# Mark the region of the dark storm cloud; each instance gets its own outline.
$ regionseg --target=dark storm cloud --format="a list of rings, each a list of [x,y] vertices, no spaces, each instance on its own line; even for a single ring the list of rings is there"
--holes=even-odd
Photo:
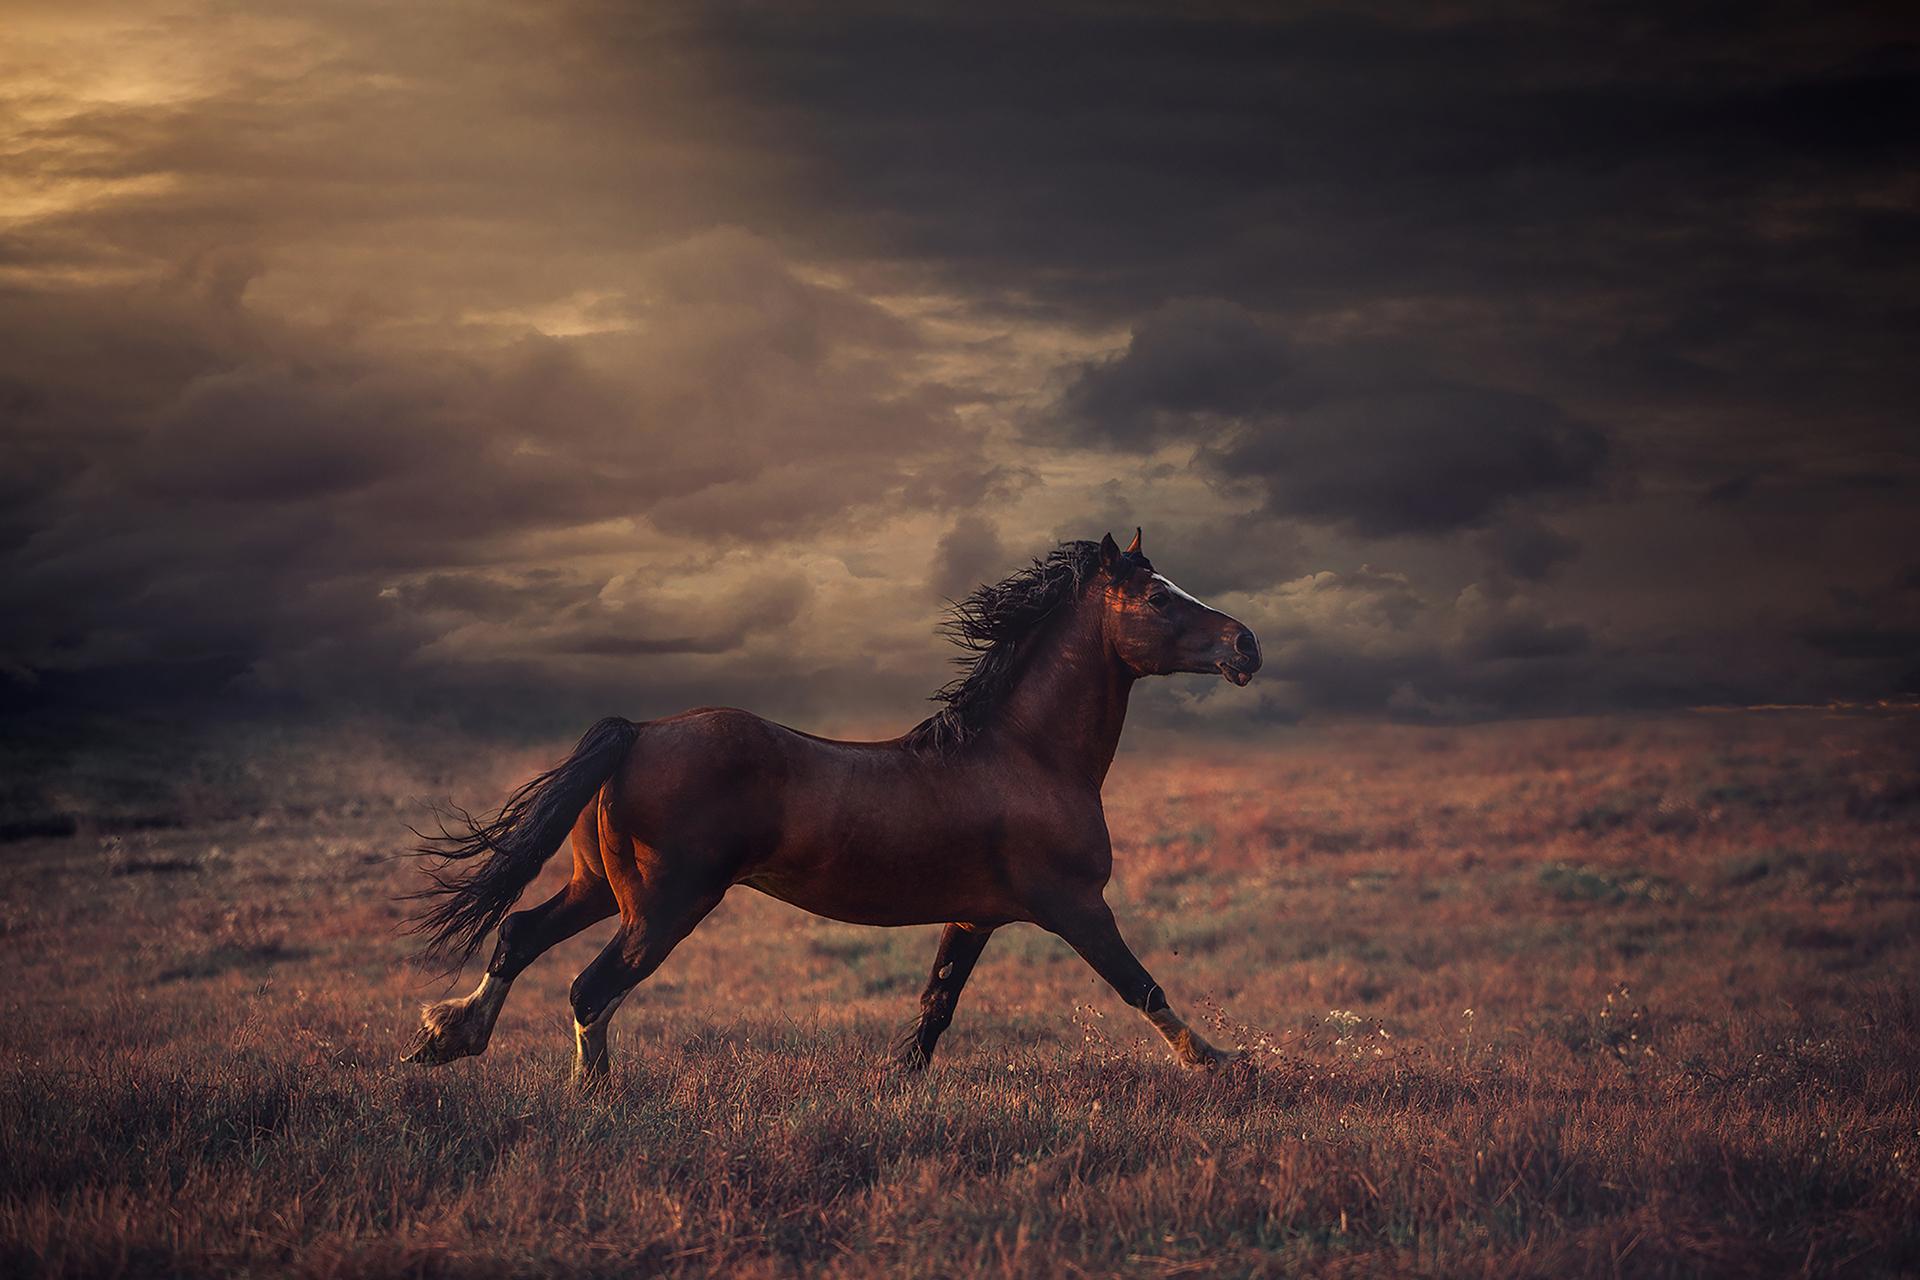
[[[645,711],[700,698],[860,716],[939,682],[932,598],[1015,568],[1050,540],[1146,526],[1149,550],[1181,583],[1255,619],[1270,642],[1262,716],[1348,711],[1429,717],[1876,694],[1913,682],[1911,562],[1920,244],[1919,27],[1911,16],[1845,6],[1201,6],[395,6],[351,1],[323,7],[182,8],[162,24],[139,6],[25,6],[0,51],[0,428],[0,681],[40,705],[189,689],[208,706],[248,695],[455,701],[493,687],[542,707],[567,689]]]
[[[404,609],[478,616],[519,613],[533,608],[548,611],[580,607],[594,598],[602,584],[570,577],[554,569],[514,575],[482,572],[438,572],[389,588],[389,593]]]
[[[1180,439],[1204,445],[1203,461],[1223,478],[1259,481],[1271,512],[1320,522],[1343,522],[1364,535],[1440,532],[1481,525],[1514,500],[1587,488],[1607,457],[1607,437],[1536,396],[1447,383],[1409,367],[1391,351],[1291,348],[1273,325],[1234,303],[1210,300],[1180,302],[1155,311],[1136,327],[1124,354],[1079,369],[1062,394],[1050,421],[1070,436],[1126,447]]]
[[[1004,5],[951,11],[814,5],[780,14],[716,6],[700,24],[710,46],[758,100],[776,108],[843,199],[817,208],[854,229],[968,271],[1045,269],[1023,286],[1042,293],[1265,296],[1335,284],[1343,295],[1474,272],[1475,292],[1512,282],[1479,274],[1489,265],[1569,277],[1610,261],[1623,235],[1649,244],[1697,212],[1688,203],[1788,192],[1803,174],[1873,173],[1914,146],[1900,120],[1915,102],[1914,60],[1882,24],[1826,6],[1773,10],[1760,22],[1744,6],[1684,7],[1634,15],[1571,6],[1426,10],[1327,5],[1286,9]],[[1574,224],[1613,230],[1605,242],[1544,247]],[[1619,226],[1620,213],[1651,213],[1664,204],[1667,218]],[[601,11],[598,30],[622,25],[616,11]],[[1682,242],[1662,255],[1678,262],[1691,248]]]
[[[1844,659],[1875,659],[1896,658],[1908,661],[1920,661],[1920,629],[1881,626],[1835,627],[1814,627],[1803,633],[1805,641],[1821,653]]]
[[[649,599],[621,608],[586,611],[569,619],[560,636],[539,639],[541,647],[562,653],[614,656],[638,656],[662,654],[721,654],[739,651],[752,636],[784,627],[798,617],[812,596],[808,585],[789,576],[755,577],[730,590],[680,601]]]
[[[723,545],[816,528],[853,510],[883,510],[907,499],[938,506],[943,487],[983,480],[918,480],[920,467],[945,472],[944,450],[967,448],[938,394],[862,360],[871,352],[911,361],[912,338],[874,311],[793,279],[775,257],[744,236],[717,236],[671,252],[649,283],[678,302],[676,340],[639,349],[615,336],[567,343],[533,335],[464,354],[399,352],[252,315],[235,289],[210,292],[188,283],[48,296],[20,290],[0,300],[5,326],[28,337],[0,355],[0,377],[35,392],[13,397],[7,429],[19,457],[17,535],[4,551],[8,665],[32,692],[35,672],[178,666],[276,688],[380,693],[395,680],[430,678],[475,619],[501,628],[494,651],[516,647],[506,630],[517,625],[556,654],[721,654],[797,618],[808,591],[791,580],[744,594],[723,574],[693,621],[598,603],[595,584],[547,574],[447,570],[515,557],[519,539],[599,521],[651,518]],[[750,494],[730,524],[702,523],[699,503],[717,489]],[[923,444],[877,452],[871,444],[910,423]],[[707,380],[727,385],[723,405],[688,395]],[[100,352],[115,357],[116,378],[96,377]]]
[[[996,581],[1007,574],[1010,566],[1019,562],[1017,556],[1006,549],[994,524],[977,514],[970,513],[961,516],[941,538],[937,546],[929,576],[930,589],[943,600],[961,599],[982,583]]]
[[[1123,355],[1079,369],[1061,396],[1054,419],[1070,436],[1089,442],[1148,448],[1170,437],[1191,436],[1198,427],[1268,414],[1314,395],[1294,367],[1281,336],[1242,306],[1221,300],[1186,300],[1158,310],[1135,326]]]
[[[179,14],[171,27],[123,13],[24,12],[0,91],[11,186],[1,186],[0,403],[9,457],[0,530],[0,661],[15,700],[274,693],[378,703],[404,687],[445,688],[507,663],[520,691],[611,681],[565,656],[695,657],[770,645],[805,612],[812,588],[790,573],[767,585],[729,548],[784,542],[850,517],[967,507],[1011,469],[978,459],[977,433],[954,420],[956,397],[921,369],[922,342],[913,327],[748,230],[768,173],[755,149],[720,137],[732,107],[700,84],[663,29],[644,83],[580,55],[549,17],[510,6],[475,6],[453,17],[346,4],[311,13]],[[698,674],[670,663],[628,675],[641,706]],[[660,568],[661,581],[620,584],[635,560]]]
[[[1536,617],[1501,618],[1475,630],[1470,640],[1471,656],[1482,659],[1535,659],[1559,657],[1583,653],[1591,648],[1591,639],[1586,627],[1575,624],[1550,624]]]
[[[782,16],[724,8],[706,11],[699,32],[801,157],[810,234],[836,244],[884,245],[895,258],[1017,305],[1136,320],[1177,297],[1227,298],[1275,318],[1398,338],[1442,381],[1533,394],[1602,427],[1687,413],[1711,439],[1659,441],[1662,459],[1704,487],[1765,459],[1795,478],[1811,472],[1803,415],[1821,414],[1834,451],[1894,448],[1920,379],[1909,357],[1920,233],[1910,181],[1920,140],[1903,122],[1920,106],[1920,45],[1914,20],[1875,7],[1706,5],[1623,10],[1570,5],[1404,9],[1335,5],[1298,7],[1005,6],[949,11],[820,6]],[[1235,331],[1180,363],[1215,380],[1226,404],[1285,389],[1283,351]],[[1182,388],[1161,378],[1152,397],[1127,402],[1125,385],[1079,386],[1067,404],[1069,422],[1102,421],[1108,438],[1148,441]],[[1136,322],[1137,368],[1145,371],[1181,338]]]
[[[1833,588],[1827,608],[1804,620],[1797,637],[1818,655],[1851,666],[1877,667],[1889,663],[1897,665],[1906,684],[1920,668],[1920,577],[1910,565],[1889,575],[1887,579],[1866,589]]]
[[[1547,578],[1560,566],[1579,554],[1579,544],[1537,518],[1520,516],[1500,522],[1482,534],[1477,541],[1497,571],[1527,582],[1536,582]]]
[[[1346,523],[1363,535],[1432,533],[1482,525],[1513,500],[1582,489],[1593,484],[1608,451],[1605,435],[1536,397],[1471,387],[1435,386],[1416,392],[1366,396],[1319,405],[1280,421],[1256,425],[1211,457],[1211,465],[1226,476],[1259,476],[1274,513]]]

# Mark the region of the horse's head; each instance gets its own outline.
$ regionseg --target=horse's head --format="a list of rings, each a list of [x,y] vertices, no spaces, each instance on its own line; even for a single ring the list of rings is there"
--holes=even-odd
[[[1235,618],[1210,608],[1155,571],[1142,550],[1139,530],[1124,552],[1108,534],[1100,545],[1102,571],[1099,581],[1104,601],[1103,625],[1108,646],[1136,676],[1190,673],[1219,673],[1237,686],[1245,686],[1262,663],[1260,648],[1254,632]]]

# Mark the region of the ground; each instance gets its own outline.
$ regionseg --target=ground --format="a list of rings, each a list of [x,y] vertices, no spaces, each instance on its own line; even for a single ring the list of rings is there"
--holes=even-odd
[[[996,935],[929,1072],[900,1074],[884,1050],[910,1019],[938,929],[868,930],[818,920],[738,890],[618,1015],[612,1090],[583,1098],[566,1083],[573,1042],[564,992],[611,926],[552,952],[518,983],[487,1055],[430,1071],[397,1064],[422,1000],[471,987],[410,970],[399,892],[418,872],[393,858],[426,797],[485,803],[565,749],[383,733],[255,734],[191,756],[149,751],[141,786],[73,754],[11,792],[0,909],[0,1270],[11,1275],[264,1274],[1072,1275],[1914,1273],[1920,1266],[1920,726],[1910,714],[1751,713],[1448,728],[1303,726],[1257,744],[1194,744],[1136,731],[1108,786],[1118,918],[1179,1011],[1247,1057],[1223,1074],[1189,1073],[1065,946],[1026,926]]]

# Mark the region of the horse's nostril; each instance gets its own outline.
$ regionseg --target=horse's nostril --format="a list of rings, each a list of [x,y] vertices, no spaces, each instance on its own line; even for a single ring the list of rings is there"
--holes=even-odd
[[[1236,636],[1234,642],[1234,650],[1243,657],[1257,661],[1261,657],[1258,642],[1252,630],[1243,628]]]

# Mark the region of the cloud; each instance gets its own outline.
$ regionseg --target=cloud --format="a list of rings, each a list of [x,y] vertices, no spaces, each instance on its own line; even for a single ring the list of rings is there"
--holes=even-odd
[[[59,345],[42,336],[0,354],[0,380],[17,387],[9,440],[23,460],[14,534],[0,555],[8,659],[24,671],[209,662],[283,691],[328,694],[357,667],[384,680],[492,655],[539,662],[510,636],[556,606],[580,614],[579,588],[536,550],[538,542],[623,522],[629,548],[645,551],[647,524],[707,551],[791,538],[862,512],[881,518],[992,488],[937,382],[914,376],[915,332],[861,297],[801,278],[766,242],[735,232],[705,233],[639,259],[629,285],[646,293],[635,329],[563,339],[527,332],[477,346],[420,350],[256,313],[240,283],[209,291],[191,279],[0,297],[10,330],[58,316]],[[722,581],[715,593],[741,607],[692,621],[599,609],[563,635],[543,629],[550,678],[563,678],[567,655],[727,653],[750,635],[793,623],[807,594],[793,581],[755,590],[749,603]],[[104,388],[93,367],[103,358],[117,366]]]
[[[487,570],[432,572],[413,580],[395,583],[383,588],[382,595],[393,599],[405,610],[425,614],[447,614],[466,617],[513,617],[536,611],[544,613],[578,608],[596,599],[605,584],[573,577],[553,568],[519,573],[500,573]]]
[[[1581,547],[1577,541],[1559,532],[1541,520],[1523,513],[1497,522],[1478,537],[1477,544],[1498,571],[1527,582],[1536,582],[1546,579],[1558,568],[1578,555]]]
[[[1169,437],[1191,437],[1199,428],[1225,421],[1265,417],[1303,396],[1282,338],[1245,307],[1218,298],[1177,302],[1156,310],[1135,327],[1125,351],[1110,359],[1081,366],[1061,395],[1052,415],[1072,437],[1089,442],[1148,448]]]
[[[1439,380],[1366,343],[1315,349],[1288,347],[1272,324],[1230,301],[1188,301],[1159,309],[1139,322],[1124,353],[1079,367],[1044,421],[1071,438],[1147,448],[1171,439],[1199,445],[1202,464],[1224,479],[1258,482],[1270,514],[1341,524],[1364,536],[1442,533],[1483,526],[1519,500],[1586,490],[1596,482],[1610,450],[1607,435],[1536,396]],[[1536,537],[1535,558],[1552,550]]]
[[[1909,662],[1920,662],[1920,628],[1877,625],[1862,626],[1824,626],[1811,628],[1802,633],[1802,638],[1815,649],[1824,654],[1843,659],[1899,659]]]
[[[945,600],[961,599],[982,583],[996,582],[1026,562],[1004,546],[995,525],[977,513],[961,515],[941,538],[937,545],[929,576],[929,585],[934,594]]]
[[[756,634],[783,629],[800,615],[812,593],[806,583],[784,578],[770,581],[758,580],[732,592],[723,604],[697,598],[655,600],[601,617],[573,618],[566,632],[556,637],[539,636],[539,652],[563,655],[634,656],[673,654],[717,655],[739,652]]]
[[[1285,722],[1325,715],[1382,714],[1412,720],[1455,721],[1515,715],[1566,714],[1594,705],[1676,706],[1748,700],[1772,678],[1746,675],[1727,663],[1730,635],[1667,636],[1639,652],[1622,646],[1619,631],[1566,618],[1544,600],[1477,581],[1446,598],[1421,591],[1405,573],[1366,565],[1347,572],[1325,571],[1294,579],[1271,591],[1231,594],[1216,602],[1257,629],[1267,657],[1249,717],[1258,723]]]
[[[1520,616],[1499,619],[1475,629],[1470,638],[1470,653],[1474,658],[1488,660],[1530,660],[1569,656],[1587,652],[1591,647],[1591,638],[1587,627],[1577,624],[1550,624],[1537,617]]]
[[[1910,185],[1920,56],[1891,21],[1773,9],[1737,27],[1677,8],[1629,25],[1579,9],[1006,5],[940,10],[829,3],[792,11],[701,5],[343,5],[238,13],[190,0],[168,13],[114,0],[30,10],[0,50],[0,427],[0,666],[10,698],[43,708],[172,698],[210,712],[240,702],[661,710],[718,697],[779,713],[907,723],[945,671],[934,600],[1069,538],[1141,526],[1158,564],[1272,636],[1259,700],[1156,684],[1140,713],[1255,722],[1333,712],[1444,716],[1885,693],[1911,684],[1910,611],[1888,584],[1911,570],[1916,242]]]
[[[1343,522],[1363,536],[1430,533],[1481,526],[1515,501],[1592,487],[1609,452],[1605,435],[1537,398],[1484,388],[1436,386],[1425,389],[1325,402],[1294,415],[1255,427],[1209,456],[1209,464],[1225,476],[1257,476],[1264,484],[1270,511],[1316,521]]]

